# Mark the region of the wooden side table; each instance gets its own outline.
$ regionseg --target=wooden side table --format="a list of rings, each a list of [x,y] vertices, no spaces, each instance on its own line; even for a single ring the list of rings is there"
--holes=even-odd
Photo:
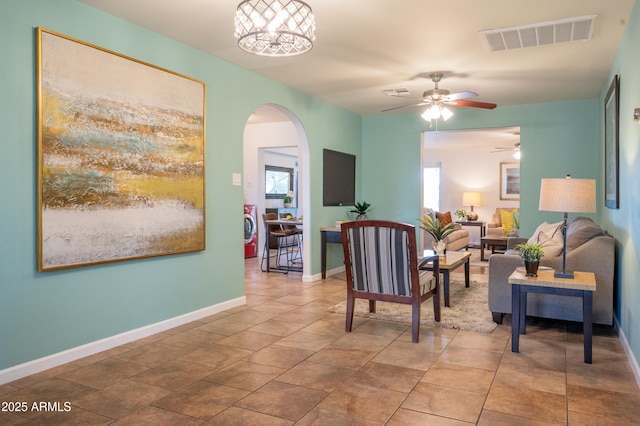
[[[509,276],[508,281],[512,286],[512,352],[519,352],[519,334],[525,334],[526,320],[527,293],[534,293],[551,294],[576,297],[582,297],[583,303],[584,362],[592,364],[592,303],[593,293],[596,289],[595,273],[589,272],[574,272],[574,279],[554,278],[554,270],[538,270],[538,277],[527,277],[523,268],[518,268]]]
[[[481,261],[485,261],[489,260],[485,256],[485,247],[491,248],[491,254],[496,253],[496,250],[501,250],[502,254],[507,248],[509,237],[488,237],[484,236],[486,237],[481,238]]]
[[[469,226],[475,227],[479,227],[480,229],[480,239],[477,244],[469,244],[469,248],[481,248],[481,239],[486,236],[486,222],[482,221],[456,221],[455,223],[462,225],[462,227]],[[471,242],[471,237],[470,240]]]
[[[465,279],[465,287],[469,287],[470,268],[469,264],[469,260],[471,256],[471,252],[447,251],[444,256],[440,256],[439,261],[439,269],[443,276],[444,300],[445,307],[450,307],[449,291],[450,277],[450,272],[461,266],[464,266]],[[421,261],[419,269],[433,271],[433,263],[424,263]],[[431,250],[424,250],[421,258],[426,258],[434,255],[436,253]]]
[[[327,244],[329,243],[342,244],[342,239],[341,228],[337,227],[320,227],[321,235],[321,275],[322,279],[326,279],[326,272]]]

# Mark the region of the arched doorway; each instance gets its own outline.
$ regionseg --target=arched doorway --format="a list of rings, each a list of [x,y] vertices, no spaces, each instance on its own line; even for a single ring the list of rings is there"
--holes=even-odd
[[[309,225],[311,218],[309,188],[309,147],[307,137],[301,122],[291,111],[279,105],[273,104],[264,104],[257,108],[248,119],[243,134],[243,168],[245,204],[257,204],[258,218],[268,208],[272,208],[281,202],[281,200],[269,200],[265,197],[264,186],[265,155],[296,156],[297,185],[294,205],[298,208],[298,215],[304,216],[303,235],[303,272],[301,277],[303,281],[311,281],[310,268],[310,258],[311,236]],[[263,250],[264,238],[261,220],[258,220],[259,226],[259,251]]]

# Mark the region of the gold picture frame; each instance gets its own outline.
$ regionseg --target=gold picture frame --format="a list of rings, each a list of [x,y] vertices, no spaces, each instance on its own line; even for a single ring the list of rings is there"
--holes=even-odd
[[[38,147],[37,206],[38,270],[45,271],[118,261],[205,250],[205,83],[42,28],[37,28],[37,107]]]

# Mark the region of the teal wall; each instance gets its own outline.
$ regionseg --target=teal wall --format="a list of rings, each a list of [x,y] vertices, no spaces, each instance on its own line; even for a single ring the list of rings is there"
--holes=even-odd
[[[617,273],[616,315],[622,330],[637,360],[640,358],[640,289],[638,284],[640,275],[640,132],[640,126],[633,121],[633,109],[640,107],[640,57],[637,52],[640,39],[640,6],[637,1],[628,23],[607,83],[601,92],[600,103],[604,101],[610,82],[617,73],[620,77],[620,209],[604,209],[602,216],[604,225],[616,239],[617,253]],[[601,169],[601,176],[605,175]]]
[[[232,172],[242,172],[243,130],[249,115],[263,103],[279,104],[293,112],[301,122],[307,135],[310,155],[310,193],[321,193],[321,156],[324,146],[360,155],[361,117],[274,82],[72,0],[1,0],[0,8],[0,165],[0,370],[84,344],[243,296],[244,292],[242,220],[243,188],[232,184]],[[42,273],[36,271],[36,63],[35,27],[42,27],[206,82],[206,227],[207,249],[201,252]],[[343,213],[320,206],[322,201],[314,196],[311,211],[305,218],[312,230],[332,223]],[[319,233],[313,235],[312,273],[320,272]]]

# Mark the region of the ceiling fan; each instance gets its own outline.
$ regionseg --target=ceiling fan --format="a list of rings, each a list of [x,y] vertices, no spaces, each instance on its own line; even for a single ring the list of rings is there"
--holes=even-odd
[[[509,147],[495,147],[495,150],[490,152],[493,153],[497,153],[502,152],[513,151],[513,157],[517,159],[520,159],[521,155],[520,147],[520,143],[515,143],[513,148]]]
[[[434,89],[431,89],[424,92],[421,102],[391,108],[381,111],[385,112],[402,108],[421,106],[430,106],[421,116],[428,121],[442,117],[445,121],[454,114],[446,106],[459,106],[489,109],[493,109],[498,105],[491,103],[481,102],[466,100],[469,98],[478,96],[478,94],[473,92],[467,91],[452,93],[448,90],[439,88],[439,83],[443,77],[443,73],[437,72],[428,74],[435,85]],[[386,95],[398,97],[409,98],[400,95],[398,91],[393,90],[383,91]]]

